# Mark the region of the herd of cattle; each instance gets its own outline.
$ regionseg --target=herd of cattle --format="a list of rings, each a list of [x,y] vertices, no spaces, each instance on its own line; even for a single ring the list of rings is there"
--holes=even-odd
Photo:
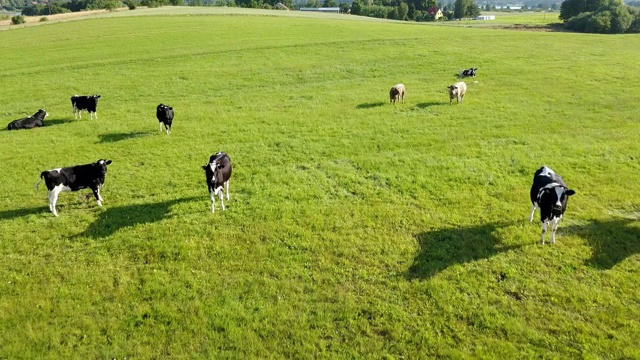
[[[550,243],[555,243],[555,237],[556,231],[566,209],[569,196],[574,195],[575,191],[568,188],[562,177],[548,167],[543,166],[534,173],[533,183],[530,190],[530,198],[532,205],[529,220],[533,221],[535,209],[539,207],[542,226],[541,241],[544,245],[548,225],[551,225]],[[56,205],[59,194],[65,191],[76,191],[87,188],[91,189],[98,205],[102,206],[102,198],[100,194],[100,190],[104,184],[108,166],[113,160],[100,159],[94,163],[42,171],[36,189],[44,179],[48,192],[49,207],[54,216],[58,216]],[[208,163],[202,166],[206,177],[206,184],[211,198],[211,212],[215,212],[215,196],[219,197],[222,210],[226,210],[223,199],[223,193],[226,193],[226,198],[229,202],[229,180],[232,174],[232,164],[229,156],[222,151],[210,156]],[[100,95],[81,96],[75,95],[71,97],[74,117],[81,116],[81,111],[86,110],[92,119],[94,114],[97,120],[97,105]],[[45,110],[41,109],[32,116],[12,121],[8,126],[8,130],[27,129],[44,126],[44,118],[49,115]],[[174,115],[173,109],[170,105],[158,104],[156,111],[156,116],[160,125],[161,132],[163,124],[168,136],[171,132],[171,128]],[[457,98],[457,103],[461,103],[467,90],[466,83],[458,82],[448,87],[451,105],[453,99]],[[400,100],[403,104],[406,90],[404,84],[397,84],[390,89],[390,101],[393,105]],[[460,77],[476,76],[476,68],[464,69],[459,73]]]

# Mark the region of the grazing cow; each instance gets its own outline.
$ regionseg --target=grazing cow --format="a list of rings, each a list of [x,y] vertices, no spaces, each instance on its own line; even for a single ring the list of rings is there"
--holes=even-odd
[[[77,119],[78,114],[81,120],[81,111],[84,110],[88,111],[91,120],[94,113],[98,120],[97,113],[97,107],[98,99],[102,96],[100,95],[83,96],[75,95],[71,97],[72,106],[73,106],[74,119]]]
[[[530,191],[530,197],[532,204],[529,220],[532,222],[536,207],[540,209],[542,226],[541,243],[545,244],[545,237],[548,223],[551,222],[552,230],[550,238],[550,243],[555,244],[555,234],[559,223],[566,209],[568,197],[575,194],[575,190],[570,190],[560,175],[558,175],[550,168],[543,166],[534,173],[533,184]]]
[[[460,78],[467,77],[476,77],[476,74],[477,68],[472,67],[472,68],[460,70],[459,76]]]
[[[160,131],[162,131],[162,126],[164,123],[167,135],[171,134],[171,127],[174,116],[173,108],[170,106],[162,104],[158,104],[156,114],[160,127]]]
[[[450,99],[450,105],[452,104],[452,100],[455,98],[457,99],[457,103],[461,103],[462,102],[467,89],[467,87],[466,83],[462,82],[458,82],[454,84],[453,84],[448,87]]]
[[[222,210],[225,210],[223,199],[223,185],[226,190],[226,197],[229,202],[229,182],[232,172],[232,164],[228,155],[221,151],[209,157],[209,163],[201,167],[205,170],[206,176],[206,181],[210,195],[211,202],[211,212],[214,213],[215,195],[218,195],[221,203]]]
[[[9,123],[7,127],[8,130],[29,129],[36,127],[40,127],[45,126],[44,121],[43,123],[44,118],[48,116],[48,113],[43,109],[41,109],[33,115],[28,117],[15,120]]]
[[[48,190],[49,208],[55,216],[58,216],[56,205],[59,193],[65,191],[77,191],[86,188],[90,188],[99,206],[102,206],[102,199],[100,195],[100,188],[103,186],[107,170],[107,165],[111,164],[111,160],[100,159],[95,163],[55,169],[44,171],[39,175],[41,179],[36,185],[36,190],[43,178]]]
[[[395,106],[395,102],[400,100],[401,99],[404,104],[405,86],[402,84],[397,84],[390,89],[390,94],[389,92],[390,98],[390,103],[393,103]]]

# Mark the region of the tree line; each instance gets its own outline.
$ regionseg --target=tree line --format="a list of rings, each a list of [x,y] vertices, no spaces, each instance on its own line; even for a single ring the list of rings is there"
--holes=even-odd
[[[560,19],[564,21],[565,28],[579,32],[611,34],[632,33],[640,33],[640,8],[630,6],[625,4],[620,0],[566,0],[561,4]]]

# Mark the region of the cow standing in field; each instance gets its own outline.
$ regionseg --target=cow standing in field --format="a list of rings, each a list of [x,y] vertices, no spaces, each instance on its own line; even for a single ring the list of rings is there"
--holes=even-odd
[[[157,107],[156,115],[159,122],[160,128],[161,133],[162,131],[162,125],[165,124],[166,133],[168,136],[171,132],[172,121],[174,117],[173,107],[163,104],[159,104]]]
[[[397,84],[390,89],[390,94],[389,92],[390,98],[390,103],[394,104],[395,106],[396,101],[402,100],[402,103],[404,103],[405,90],[405,86],[402,84]]]
[[[100,95],[83,96],[75,95],[71,97],[72,106],[73,106],[74,119],[77,119],[78,114],[81,120],[81,111],[84,110],[88,111],[91,120],[94,113],[98,120],[97,113],[97,107],[98,99],[102,96]]]
[[[225,206],[223,200],[223,186],[226,193],[227,202],[229,199],[229,182],[232,172],[232,164],[228,155],[221,151],[210,157],[208,164],[201,167],[205,170],[206,177],[206,181],[210,195],[211,203],[211,212],[214,213],[215,199],[215,195],[218,195],[221,203],[222,210],[225,210]]]
[[[554,245],[556,231],[566,209],[567,203],[569,196],[574,195],[575,191],[568,188],[561,176],[557,174],[549,167],[543,166],[535,172],[532,186],[530,192],[530,199],[532,203],[531,211],[529,219],[532,223],[534,214],[536,208],[540,209],[542,228],[541,242],[544,244],[548,223],[551,223],[551,231],[550,242]]]
[[[450,105],[452,104],[452,100],[455,98],[457,99],[457,103],[461,103],[462,102],[466,92],[467,88],[467,87],[466,83],[462,82],[457,82],[457,83],[450,85],[448,88],[450,100]]]
[[[102,199],[100,193],[100,189],[104,183],[107,170],[107,165],[111,164],[111,160],[100,159],[95,163],[63,168],[59,168],[43,171],[40,175],[41,180],[36,185],[36,190],[42,180],[44,180],[48,190],[49,207],[52,213],[57,217],[56,203],[60,192],[67,191],[77,191],[86,188],[90,188],[99,206],[102,206]]]
[[[49,115],[44,109],[40,109],[34,115],[24,118],[12,121],[8,124],[7,128],[8,130],[29,129],[36,127],[40,127],[45,126],[43,119]]]

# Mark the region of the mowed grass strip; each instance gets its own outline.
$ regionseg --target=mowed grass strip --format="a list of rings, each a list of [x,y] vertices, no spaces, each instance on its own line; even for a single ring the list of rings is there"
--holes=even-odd
[[[0,53],[1,98],[0,118],[5,124],[46,106],[49,126],[29,131],[0,131],[0,238],[0,357],[5,358],[268,358],[404,358],[640,357],[636,344],[640,332],[637,282],[639,277],[638,110],[640,75],[630,71],[640,54],[639,37],[502,31],[360,21],[251,16],[147,16],[76,21],[0,32],[0,41],[10,50]],[[528,193],[533,173],[543,163],[558,171],[577,193],[570,201],[555,246],[539,245],[540,225],[528,223]],[[112,159],[103,192],[104,206],[99,208],[87,192],[60,194],[57,219],[48,210],[45,190],[32,189],[42,170],[100,160]],[[210,214],[202,165],[218,150],[227,151],[235,165],[227,211]],[[101,93],[97,120],[72,120],[70,95]],[[446,88],[461,68],[478,67],[463,104],[450,106]],[[171,137],[159,132],[154,109],[160,102],[173,106],[176,114]],[[389,105],[388,88],[401,81],[407,88],[406,104]]]

